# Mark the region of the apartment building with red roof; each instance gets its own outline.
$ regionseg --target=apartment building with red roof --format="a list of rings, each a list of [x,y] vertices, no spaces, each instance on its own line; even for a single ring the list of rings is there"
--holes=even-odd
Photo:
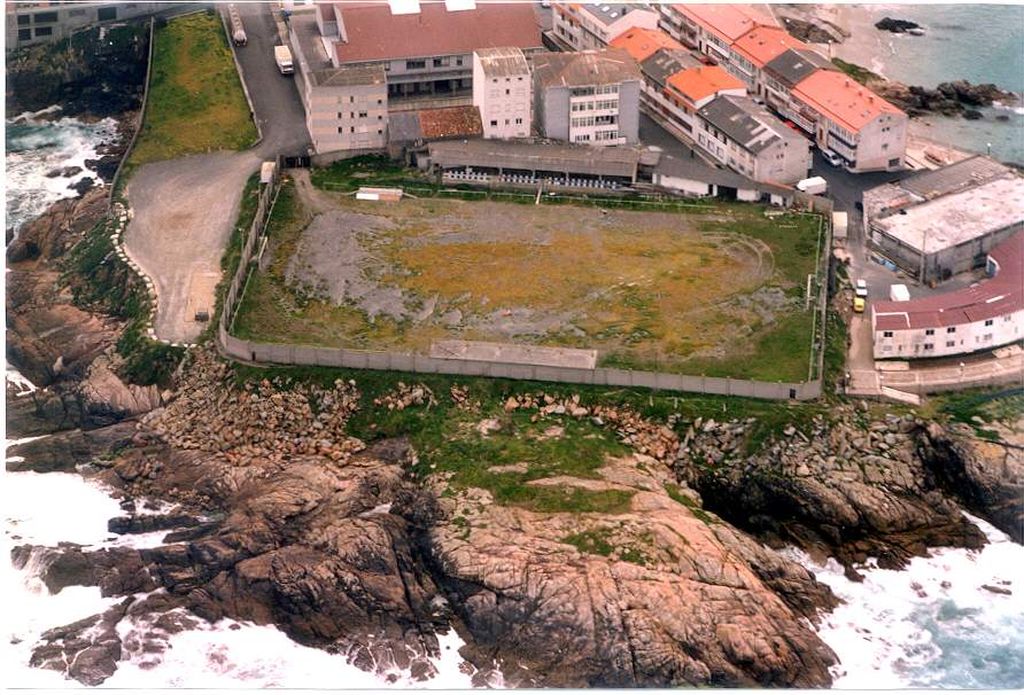
[[[1024,232],[1019,232],[994,248],[988,254],[986,267],[989,278],[965,288],[930,297],[900,302],[874,302],[871,307],[874,358],[879,359],[895,358],[904,359],[954,356],[992,349],[1024,340]]]
[[[792,107],[801,118],[801,125],[813,123],[813,136],[819,148],[832,151],[841,157],[846,168],[852,172],[893,171],[905,168],[905,152],[909,118],[904,112],[843,73],[819,68],[799,82],[791,91]]]

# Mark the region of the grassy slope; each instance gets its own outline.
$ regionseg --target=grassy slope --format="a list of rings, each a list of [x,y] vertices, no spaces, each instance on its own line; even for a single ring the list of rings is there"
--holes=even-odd
[[[150,89],[144,126],[129,161],[134,165],[215,150],[240,150],[251,146],[257,135],[220,20],[215,14],[197,13],[170,21],[166,26],[156,31]]]

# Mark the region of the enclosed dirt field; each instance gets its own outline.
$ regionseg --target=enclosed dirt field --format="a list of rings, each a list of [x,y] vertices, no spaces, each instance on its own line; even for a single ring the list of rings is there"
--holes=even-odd
[[[251,281],[235,330],[241,335],[266,340],[364,348],[412,350],[428,354],[434,341],[450,339],[532,344],[597,349],[599,364],[797,380],[805,377],[812,319],[803,306],[806,275],[814,272],[818,218],[799,215],[766,216],[760,206],[722,205],[697,212],[638,212],[590,207],[404,198],[400,203],[365,202],[342,196],[299,194],[290,186],[281,195],[288,214],[279,214],[272,240],[273,265]],[[772,358],[760,368],[755,358],[765,341],[793,352],[792,360]]]

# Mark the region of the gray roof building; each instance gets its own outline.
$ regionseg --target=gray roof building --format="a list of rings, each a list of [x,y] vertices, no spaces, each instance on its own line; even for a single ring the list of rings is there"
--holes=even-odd
[[[505,77],[518,76],[529,73],[529,66],[522,50],[517,47],[498,47],[475,50],[475,52],[479,59],[484,74],[489,77]]]
[[[916,174],[897,182],[899,187],[926,200],[968,189],[1007,175],[1011,172],[1011,168],[987,156],[977,155],[944,167]]]
[[[786,126],[776,117],[748,97],[720,96],[697,111],[699,116],[746,150],[756,155],[775,142],[780,140],[806,148],[807,142],[804,137]]]
[[[819,69],[837,69],[828,59],[814,51],[803,49],[789,49],[766,64],[763,70],[791,87],[797,84],[813,72]]]
[[[628,178],[635,180],[638,167],[641,161],[641,150],[630,147],[613,147],[597,148],[581,145],[546,143],[530,143],[495,140],[452,141],[430,143],[429,156],[432,163],[444,169],[471,167],[486,169],[509,169],[537,171],[567,172],[574,174]]]
[[[667,83],[667,79],[672,75],[680,71],[701,65],[700,61],[688,51],[683,50],[662,48],[655,52],[641,63],[641,70],[644,75],[660,87],[664,87]]]
[[[349,66],[338,68],[330,68],[311,72],[309,76],[312,84],[319,87],[367,85],[381,85],[386,84],[386,73],[382,65],[374,65],[372,66]]]
[[[574,87],[597,85],[611,85],[629,81],[640,81],[641,76],[638,64],[626,51],[618,49],[608,49],[568,53],[539,53],[532,56],[536,84],[544,88],[559,86]]]
[[[591,17],[607,26],[612,24],[622,17],[632,11],[641,10],[651,12],[653,8],[634,3],[630,4],[622,4],[610,3],[608,4],[588,4],[585,8],[587,12]]]

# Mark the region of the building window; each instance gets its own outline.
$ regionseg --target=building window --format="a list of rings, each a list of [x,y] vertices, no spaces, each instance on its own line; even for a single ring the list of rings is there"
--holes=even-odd
[[[33,15],[34,24],[58,22],[58,12],[43,12],[41,13],[37,13]]]
[[[337,129],[338,133],[341,134],[343,133],[343,127],[339,126]]]
[[[409,70],[423,69],[427,66],[425,60],[406,60],[406,69]]]
[[[946,347],[949,348],[955,347],[955,341],[946,341]]]
[[[499,83],[497,78],[493,78],[492,82],[495,84]]]
[[[983,335],[983,340],[986,341],[991,341],[994,335],[990,333],[988,334]]]
[[[382,120],[382,115],[380,114],[378,114],[377,118],[379,122],[380,121]]]
[[[896,158],[888,160],[888,166],[890,167],[894,167],[899,166],[900,160],[899,158]]]
[[[456,58],[456,65],[458,66],[462,66],[463,64],[463,60],[461,57],[457,57],[459,58]]]
[[[99,21],[113,20],[117,18],[117,7],[102,7],[98,8],[97,15]]]
[[[446,57],[444,58],[433,58],[433,67],[447,67],[450,63],[450,59]]]
[[[987,328],[987,326],[992,326],[993,324],[993,319],[987,319],[984,324]]]
[[[354,126],[350,126],[350,134],[354,134],[355,132],[355,128]]]
[[[367,116],[367,112],[365,111],[359,111],[358,114],[359,118],[366,118]]]
[[[355,118],[355,112],[350,112],[350,118],[353,119]]]
[[[956,328],[955,326],[951,326],[946,329],[947,334],[951,334],[956,332]]]
[[[506,89],[505,92],[506,95],[510,95],[510,89]]]
[[[490,124],[492,127],[496,127],[498,124],[497,120],[492,120],[491,119]]]
[[[381,129],[377,129],[377,133],[378,135],[382,135],[383,134],[383,130]]]
[[[523,119],[521,118],[516,118],[515,121],[516,125],[520,125],[523,123]]]
[[[893,336],[893,332],[891,331],[884,331],[883,333],[883,337],[888,338],[892,338]]]
[[[31,39],[31,29],[19,29],[18,32],[18,39],[21,41],[26,41]]]
[[[383,102],[382,99],[377,99],[377,105],[382,105]]]
[[[935,347],[933,343],[925,343],[923,347],[924,347],[924,350],[931,350]]]
[[[934,335],[934,329],[926,329],[925,334],[926,336],[930,336]]]
[[[25,26],[29,25],[31,20],[31,16],[27,14],[23,15],[19,15],[17,18],[17,26]]]
[[[510,119],[505,119],[505,124],[506,126],[510,125]]]
[[[350,103],[354,103],[354,95],[350,95]]]
[[[36,37],[49,36],[53,34],[53,27],[37,27],[35,30]]]

